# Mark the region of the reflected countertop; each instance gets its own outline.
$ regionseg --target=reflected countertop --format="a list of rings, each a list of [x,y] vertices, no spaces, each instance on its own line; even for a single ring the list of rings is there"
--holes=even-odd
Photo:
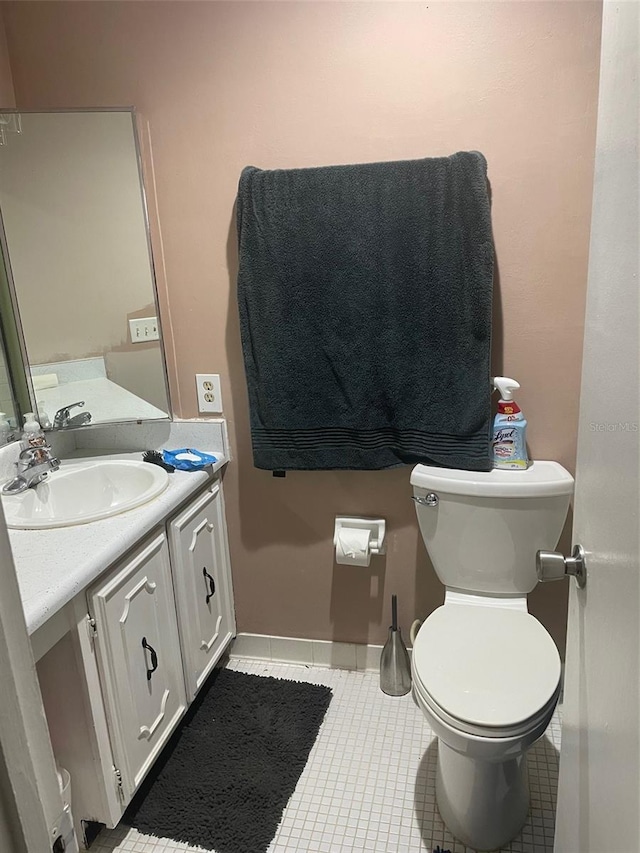
[[[53,387],[40,389],[35,392],[39,410],[43,407],[52,422],[56,411],[77,401],[85,401],[85,407],[74,409],[69,413],[73,416],[82,411],[89,411],[92,416],[92,424],[118,421],[166,419],[168,416],[166,412],[154,406],[105,377],[81,379],[57,385]]]
[[[51,529],[29,530],[9,529],[9,536],[29,635],[33,633],[94,581],[107,569],[122,557],[147,534],[160,525],[193,495],[206,486],[227,462],[223,454],[213,451],[220,461],[206,470],[194,472],[176,471],[169,475],[169,485],[158,497],[139,507],[112,517],[86,524]],[[100,458],[127,459],[140,459],[140,452],[111,454]]]

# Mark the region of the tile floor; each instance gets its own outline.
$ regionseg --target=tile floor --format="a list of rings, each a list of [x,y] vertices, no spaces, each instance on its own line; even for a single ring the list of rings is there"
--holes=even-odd
[[[452,853],[474,853],[449,835],[435,808],[435,739],[426,722],[410,697],[388,697],[379,690],[378,673],[345,671],[259,661],[233,660],[227,666],[249,673],[328,685],[335,693],[305,769],[290,800],[267,853],[431,853],[438,846]],[[560,725],[557,711],[547,732],[529,753],[531,813],[521,834],[503,850],[507,853],[552,853],[560,735]],[[183,843],[146,836],[124,826],[111,831],[105,829],[91,847],[92,853],[194,853],[201,850]]]

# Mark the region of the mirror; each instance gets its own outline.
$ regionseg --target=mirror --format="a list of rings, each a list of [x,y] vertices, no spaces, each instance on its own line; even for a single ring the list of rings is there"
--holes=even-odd
[[[4,232],[4,255],[12,287],[17,326],[21,326],[32,394],[43,427],[67,428],[111,422],[168,419],[170,410],[134,113],[126,110],[16,113],[4,110],[0,124],[0,210]]]

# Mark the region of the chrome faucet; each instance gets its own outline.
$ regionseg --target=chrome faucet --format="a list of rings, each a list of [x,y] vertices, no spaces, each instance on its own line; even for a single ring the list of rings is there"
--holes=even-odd
[[[45,444],[38,447],[29,447],[21,451],[16,464],[17,470],[17,475],[3,486],[2,493],[9,495],[18,494],[29,488],[34,487],[43,481],[51,471],[58,471],[61,462],[54,456],[50,446]]]
[[[91,412],[85,411],[74,416],[70,416],[70,409],[83,406],[85,405],[85,401],[80,401],[68,405],[58,410],[55,414],[53,422],[53,429],[63,429],[76,426],[80,426],[88,424],[92,418]]]

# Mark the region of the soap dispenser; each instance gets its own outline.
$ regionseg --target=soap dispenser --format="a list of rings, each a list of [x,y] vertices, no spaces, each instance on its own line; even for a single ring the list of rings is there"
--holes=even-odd
[[[493,378],[492,383],[498,390],[500,394],[497,413],[494,420],[492,439],[492,450],[493,468],[519,470],[527,469],[529,463],[526,444],[526,434],[527,422],[518,405],[513,398],[513,392],[520,388],[519,383],[513,379],[499,376]]]
[[[34,413],[30,411],[23,416],[25,421],[21,438],[23,449],[34,448],[39,448],[46,445],[46,437]]]

